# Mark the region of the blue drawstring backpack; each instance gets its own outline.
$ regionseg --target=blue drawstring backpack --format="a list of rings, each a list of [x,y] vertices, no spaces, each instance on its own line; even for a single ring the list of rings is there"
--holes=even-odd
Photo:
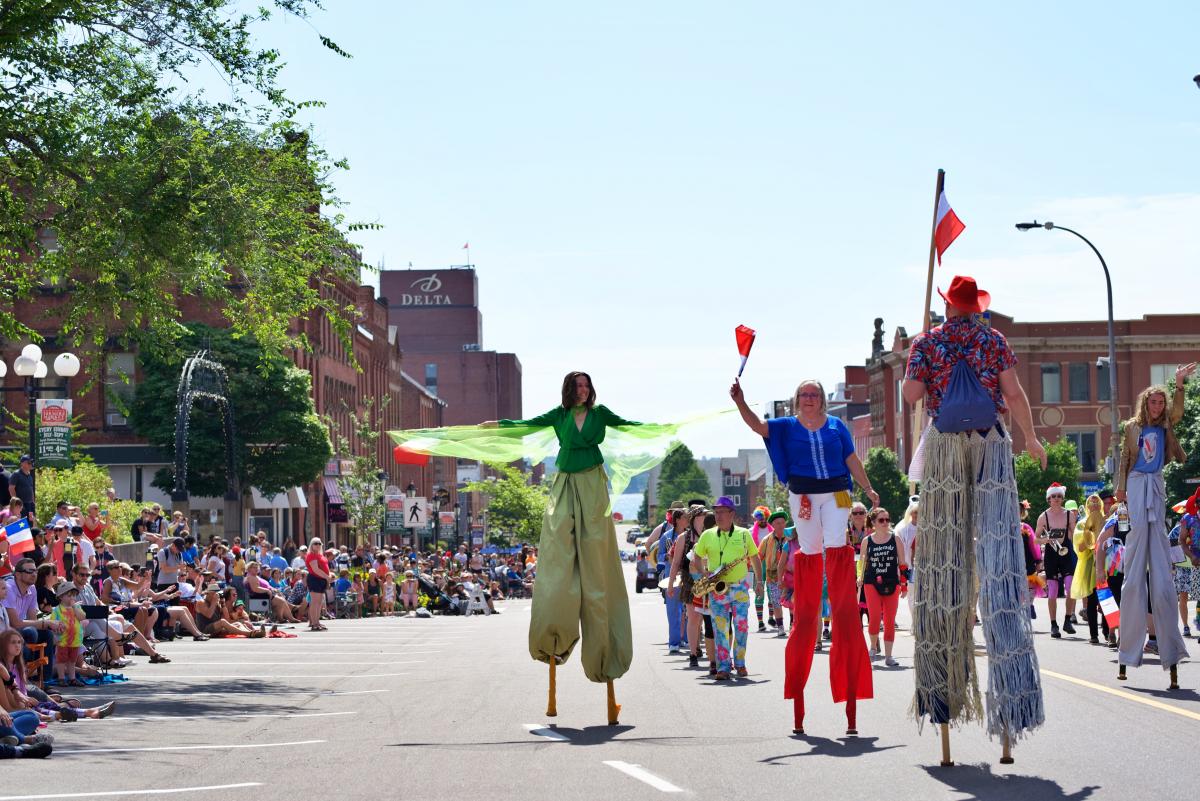
[[[998,423],[996,406],[991,396],[967,361],[964,354],[960,351],[941,401],[935,426],[941,433],[955,433],[976,430],[987,430]]]

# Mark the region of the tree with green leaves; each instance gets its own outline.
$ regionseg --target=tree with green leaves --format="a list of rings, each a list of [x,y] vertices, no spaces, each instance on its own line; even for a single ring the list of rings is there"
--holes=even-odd
[[[336,453],[343,459],[348,458],[352,465],[350,474],[343,474],[337,479],[344,501],[347,518],[360,544],[376,544],[380,533],[386,506],[384,497],[386,473],[378,461],[376,448],[380,435],[378,416],[387,407],[389,399],[386,395],[377,412],[372,399],[366,400],[364,413],[360,416],[355,410],[349,410],[350,427],[363,453],[355,452],[348,437],[337,435]]]
[[[548,488],[543,484],[532,484],[526,472],[511,466],[500,467],[498,476],[467,484],[463,492],[478,492],[486,498],[487,539],[491,545],[510,546],[516,543],[537,544],[540,538],[541,529],[548,499]]]
[[[691,450],[684,444],[680,443],[669,451],[661,464],[657,486],[657,495],[660,509],[666,509],[668,504],[677,500],[685,503],[694,498],[703,498],[710,504],[712,500],[711,487],[708,478],[696,460]]]
[[[142,504],[131,500],[108,501],[107,490],[114,485],[107,469],[89,461],[79,463],[68,469],[42,468],[37,470],[37,483],[36,512],[38,520],[49,521],[55,513],[58,501],[65,500],[86,512],[88,505],[95,501],[106,514],[105,518],[110,525],[103,538],[111,544],[118,544],[132,541],[131,530],[133,520],[140,516]]]
[[[241,488],[257,487],[262,494],[272,496],[318,478],[333,453],[326,426],[316,413],[311,396],[311,376],[283,356],[269,353],[250,337],[237,337],[233,331],[189,323],[178,349],[146,349],[138,353],[142,377],[127,415],[135,432],[168,453],[175,453],[176,396],[184,354],[204,347],[225,368],[237,439],[235,446]],[[220,414],[198,402],[191,411],[188,445],[188,487],[193,495],[221,497],[226,490],[226,467]],[[174,485],[174,467],[160,469],[154,480],[154,485],[168,492]]]
[[[298,344],[289,321],[313,313],[324,313],[341,336],[348,335],[354,314],[325,289],[332,281],[358,281],[359,258],[344,236],[358,228],[342,218],[330,175],[346,163],[332,159],[295,120],[299,110],[317,103],[293,101],[278,85],[283,54],[255,42],[256,27],[275,11],[304,19],[318,0],[274,0],[252,13],[240,13],[236,0],[6,0],[0,4],[0,289],[6,306],[16,306],[47,290],[71,296],[54,319],[58,334],[77,348],[100,350],[112,338],[170,343],[183,334],[178,297],[195,296],[223,310],[235,331],[253,335],[268,353]],[[38,337],[9,313],[0,314],[0,336],[10,339]],[[197,80],[202,70],[213,70],[223,85],[220,101],[208,97]],[[348,56],[327,37],[318,38],[327,51]]]
[[[773,473],[769,473],[764,496],[760,496],[755,502],[755,505],[762,505],[774,511],[781,509],[790,513],[789,498],[789,492],[787,486],[777,481]]]
[[[910,495],[907,476],[900,468],[897,456],[890,448],[876,446],[870,449],[862,463],[873,488],[879,496],[880,506],[888,511],[891,518],[896,521],[900,520],[908,505]],[[870,509],[871,503],[862,488],[856,488],[855,497]]]
[[[1056,482],[1065,486],[1065,498],[1082,503],[1084,499],[1080,495],[1079,477],[1082,469],[1075,446],[1070,440],[1063,438],[1057,442],[1046,446],[1047,466],[1044,471],[1038,462],[1026,453],[1018,454],[1015,459],[1015,469],[1019,498],[1031,502],[1027,520],[1032,525],[1039,515],[1049,507],[1044,495],[1048,486]]]
[[[1180,444],[1187,455],[1187,460],[1182,464],[1172,463],[1164,469],[1168,504],[1173,504],[1194,494],[1200,484],[1194,482],[1200,478],[1200,381],[1192,380],[1185,384],[1185,409],[1183,418],[1174,430]],[[1168,402],[1173,395],[1175,381],[1172,379],[1168,388]]]

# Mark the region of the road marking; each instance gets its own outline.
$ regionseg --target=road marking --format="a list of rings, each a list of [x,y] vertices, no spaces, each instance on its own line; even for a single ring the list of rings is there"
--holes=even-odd
[[[369,662],[356,661],[346,662],[332,662],[324,661],[307,663],[303,662],[298,662],[294,661],[270,662],[235,662],[213,661],[196,661],[187,663],[196,666],[266,666],[291,665],[299,667],[310,666],[318,667],[333,666],[354,666],[359,665],[366,666],[423,664],[424,660]]]
[[[305,718],[352,715],[356,712],[322,712],[320,713],[255,713],[221,714],[222,719],[231,718]],[[208,720],[212,719],[212,715],[187,715],[125,716],[111,717],[106,721],[132,720],[143,721],[168,720],[204,719]]]
[[[262,786],[262,783],[253,782],[234,784],[177,788],[166,788],[142,790],[93,791],[78,793],[68,793],[10,796],[0,796],[0,801],[33,801],[41,799],[59,799],[107,797],[129,795],[156,795],[218,790],[224,790]]]
[[[557,742],[569,742],[569,738],[559,732],[540,724],[523,724],[524,728],[531,734]]]
[[[1152,699],[1148,698],[1067,675],[1043,669],[1040,672],[1045,675],[1138,703],[1195,720],[1200,721],[1200,714]]]
[[[288,656],[302,655],[311,656],[402,656],[437,654],[441,651],[367,651],[363,652],[345,651],[292,651]],[[193,658],[215,655],[224,657],[229,655],[233,652],[223,652],[219,654],[193,653],[189,651],[187,655],[190,663]],[[256,653],[256,657],[266,655],[265,653]]]
[[[251,749],[295,746],[326,743],[326,740],[309,740],[279,743],[191,745],[148,747],[124,747],[91,749],[55,750],[55,754],[81,754],[104,753],[131,752],[185,751],[196,750]]]
[[[388,677],[397,677],[407,675],[406,673],[382,673],[380,674],[308,674],[286,675],[272,675],[262,678],[279,679],[370,679]],[[137,676],[135,681],[152,681],[199,680],[226,679],[242,679],[253,678],[242,674],[200,674],[195,675],[181,675]]]
[[[634,764],[618,761],[607,760],[602,763],[620,771],[631,777],[643,782],[662,792],[672,793],[684,792],[682,789]]]
[[[383,690],[378,689],[374,690],[350,691],[340,691],[342,692],[332,691],[321,694],[335,696],[369,694],[377,694],[387,692],[392,692],[389,690]]]

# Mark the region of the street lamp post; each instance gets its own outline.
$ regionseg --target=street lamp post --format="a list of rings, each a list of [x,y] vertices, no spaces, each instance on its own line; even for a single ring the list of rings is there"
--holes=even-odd
[[[36,432],[35,427],[36,401],[43,396],[43,388],[34,383],[49,376],[49,368],[42,360],[43,352],[38,345],[30,343],[24,346],[20,355],[13,362],[14,373],[24,379],[23,385],[18,387],[0,387],[0,392],[24,392],[27,398],[28,430],[28,453],[33,459],[36,449]],[[55,375],[68,380],[78,374],[80,367],[79,359],[73,353],[65,352],[58,355],[52,364]],[[7,365],[0,359],[0,380],[7,375]],[[36,469],[30,474],[36,491]]]
[[[1106,281],[1107,301],[1108,371],[1111,434],[1109,453],[1110,463],[1107,472],[1115,474],[1119,460],[1117,382],[1117,364],[1116,360],[1112,287],[1109,269],[1102,255],[1092,242],[1075,230],[1051,222],[1039,223],[1035,220],[1031,223],[1016,223],[1017,230],[1026,231],[1036,228],[1043,228],[1047,230],[1061,230],[1072,234],[1087,244],[1100,261]]]

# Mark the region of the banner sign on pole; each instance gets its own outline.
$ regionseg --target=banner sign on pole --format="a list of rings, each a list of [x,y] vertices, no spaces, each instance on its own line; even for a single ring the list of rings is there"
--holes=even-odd
[[[71,452],[71,427],[72,401],[68,399],[37,399],[36,404],[36,444],[35,463],[38,467],[67,468],[72,467]]]
[[[386,534],[405,534],[405,499],[403,495],[388,493],[385,497],[385,514],[384,529]]]

